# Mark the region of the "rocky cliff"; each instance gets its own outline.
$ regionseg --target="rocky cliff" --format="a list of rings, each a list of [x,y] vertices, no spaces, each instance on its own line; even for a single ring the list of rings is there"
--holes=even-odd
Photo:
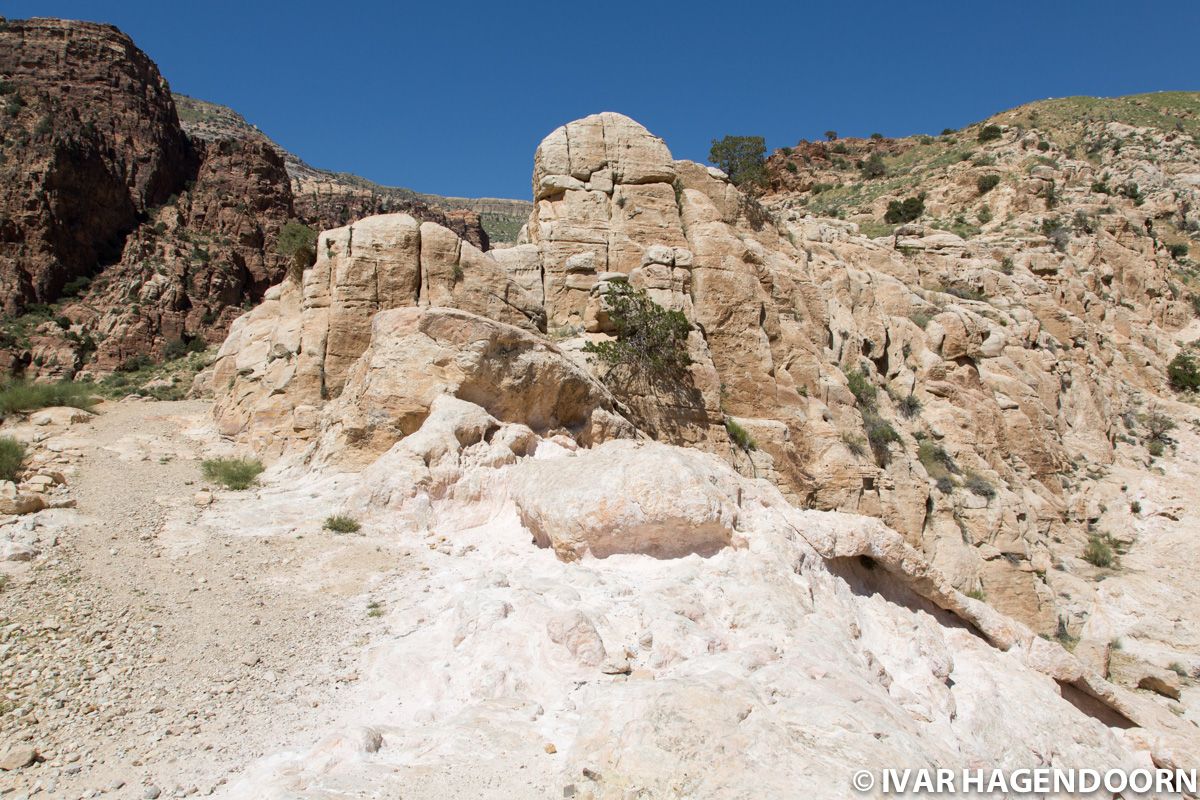
[[[879,516],[963,590],[1050,636],[1077,639],[1093,613],[1097,587],[1113,570],[1086,555],[1099,546],[1126,548],[1129,500],[1106,472],[1152,460],[1154,413],[1190,420],[1169,389],[1164,367],[1195,327],[1192,307],[1176,284],[1176,262],[1144,222],[1166,191],[1141,200],[1108,197],[1092,211],[1091,229],[1073,228],[1056,241],[1043,234],[1045,180],[1036,176],[993,189],[990,201],[1009,222],[971,239],[912,223],[882,240],[862,235],[854,224],[803,216],[775,197],[776,213],[739,191],[716,170],[673,159],[661,140],[619,115],[601,114],[558,128],[535,152],[534,208],[523,244],[483,254],[441,229],[403,216],[372,218],[322,236],[318,265],[235,325],[213,373],[222,431],[282,453],[291,443],[346,433],[344,402],[328,420],[316,413],[324,399],[349,390],[347,374],[397,381],[394,391],[433,368],[398,361],[394,377],[370,359],[395,333],[371,314],[393,306],[453,307],[550,334],[542,346],[602,375],[582,345],[612,338],[604,313],[604,289],[624,281],[691,320],[690,367],[667,391],[650,384],[608,384],[605,408],[649,437],[713,452],[746,474],[767,477],[796,505]],[[421,416],[400,418],[385,402],[365,410],[356,394],[360,424],[348,441],[372,441],[372,457],[418,425]],[[590,444],[621,428],[579,413],[568,421],[539,417],[538,432],[560,428]],[[372,294],[367,307],[353,297],[398,271],[407,276],[402,295]],[[1091,191],[1093,167],[1057,186],[1064,205]],[[500,419],[530,423],[519,404],[504,414],[476,399]],[[367,237],[349,261],[343,244]],[[1012,138],[991,148],[1022,152]],[[345,276],[330,301],[330,276]],[[346,369],[362,356],[362,373]],[[1093,656],[1106,658],[1106,638]]]
[[[319,230],[379,212],[400,211],[447,226],[483,250],[489,239],[470,200],[454,199],[437,206],[434,198],[308,167],[227,109],[186,98],[176,100],[152,61],[113,26],[49,19],[9,20],[0,27],[0,93],[3,158],[0,162],[0,283],[5,317],[0,322],[0,340],[8,370],[28,377],[65,378],[156,360],[186,344],[221,341],[232,318],[261,299],[265,288],[279,281],[293,256],[280,250],[280,234],[289,222]],[[506,201],[486,201],[484,216],[495,217]]]
[[[1055,675],[1091,676],[1064,689],[1128,718],[1118,691],[1099,676],[1144,690],[1175,664],[1184,676],[1200,657],[1187,607],[1197,596],[1156,551],[1159,535],[1183,542],[1184,528],[1141,523],[1143,488],[1129,482],[1164,459],[1186,472],[1169,428],[1196,425],[1196,414],[1170,388],[1165,366],[1200,330],[1179,276],[1179,255],[1152,231],[1165,214],[1188,228],[1189,182],[1164,169],[1161,186],[1144,179],[1140,192],[1091,200],[1095,183],[1125,178],[1088,163],[1065,163],[1050,177],[1028,166],[1044,149],[1013,129],[988,142],[989,166],[1014,161],[988,199],[1002,223],[965,236],[915,220],[873,239],[857,223],[805,214],[793,195],[746,196],[716,169],[673,159],[665,143],[628,118],[605,112],[551,132],[535,152],[532,213],[517,247],[484,254],[435,225],[399,215],[370,218],[321,235],[317,266],[271,290],[268,302],[237,321],[202,387],[214,392],[221,432],[287,464],[315,470],[359,470],[364,487],[346,506],[404,530],[464,530],[495,513],[471,511],[499,482],[528,535],[566,561],[630,552],[656,556],[707,555],[757,539],[738,521],[749,488],[726,494],[727,477],[670,489],[679,473],[665,453],[643,483],[632,482],[633,466],[614,456],[623,441],[648,439],[705,452],[795,507],[870,515],[886,523],[886,541],[847,551],[817,546],[829,569],[854,583],[893,547],[886,579],[967,620],[1005,651],[1014,639],[985,630],[1026,630],[1035,651],[1051,641]],[[664,381],[616,376],[594,357],[595,345],[615,341],[610,288],[625,284],[688,322],[686,369]],[[525,467],[525,458],[552,458],[536,440],[550,441],[598,464],[567,496],[545,495],[577,473],[572,466]],[[462,431],[437,415],[447,397],[468,405]],[[1150,131],[1137,131],[1192,160],[1194,144]],[[973,174],[953,178],[971,203],[983,192]],[[1087,215],[1088,224],[1055,224],[1068,209]],[[1169,585],[1174,600],[1135,587]],[[980,607],[999,615],[990,623],[972,617]],[[1137,726],[1176,728],[1160,716]],[[457,453],[462,442],[479,442],[480,451]],[[599,730],[589,748],[611,746]],[[1172,688],[1149,704],[1171,705]]]

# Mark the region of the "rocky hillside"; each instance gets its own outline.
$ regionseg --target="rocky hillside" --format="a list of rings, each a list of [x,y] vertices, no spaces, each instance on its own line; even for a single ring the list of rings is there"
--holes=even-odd
[[[328,223],[320,227],[331,227],[372,214],[395,212],[411,213],[423,204],[444,213],[448,221],[440,222],[486,250],[489,244],[513,243],[530,210],[530,204],[526,201],[495,198],[455,198],[419,193],[405,188],[383,186],[350,173],[337,173],[312,167],[271,140],[234,110],[214,103],[176,94],[175,98],[183,128],[192,138],[210,140],[250,138],[268,142],[284,160],[290,175],[298,212],[301,216]],[[430,213],[417,213],[418,218],[430,219]],[[481,226],[486,239],[473,232]]]
[[[184,97],[182,120],[165,78],[129,38],[112,26],[50,19],[6,20],[0,27],[0,272],[4,317],[0,321],[0,349],[7,371],[31,377],[66,378],[106,372],[221,340],[231,319],[260,300],[265,289],[281,278],[299,249],[307,259],[315,232],[363,215],[397,210],[447,226],[484,249],[489,239],[468,201],[447,201],[439,206],[403,190],[379,190],[354,176],[337,176],[304,166],[229,111],[209,125],[195,121],[201,104]],[[505,201],[484,201],[488,214],[499,214]]]
[[[665,143],[628,118],[608,112],[573,122],[547,136],[534,158],[534,209],[518,246],[486,254],[438,225],[398,214],[368,218],[320,235],[315,266],[270,289],[263,304],[238,320],[199,389],[213,392],[219,432],[280,465],[281,474],[353,474],[340,509],[390,529],[425,537],[470,572],[475,547],[502,561],[484,542],[492,519],[503,550],[529,538],[587,576],[553,570],[565,585],[600,585],[578,617],[500,622],[524,603],[508,580],[489,625],[515,630],[540,624],[581,663],[615,674],[644,668],[659,678],[629,701],[661,708],[650,738],[675,742],[674,714],[697,676],[714,674],[670,616],[704,619],[708,599],[738,588],[721,615],[733,637],[707,646],[743,659],[761,623],[776,632],[772,653],[795,652],[806,628],[776,629],[793,605],[781,596],[744,599],[804,572],[810,560],[883,607],[929,610],[948,627],[964,624],[1033,672],[1056,679],[1060,693],[1048,708],[1063,740],[1080,743],[1089,724],[1151,731],[1150,758],[1165,764],[1195,745],[1200,595],[1172,564],[1200,556],[1183,488],[1197,465],[1183,447],[1200,423],[1178,373],[1200,330],[1186,282],[1187,254],[1163,240],[1190,230],[1196,142],[1176,131],[1103,126],[1126,141],[1091,160],[1056,154],[1046,135],[997,124],[946,136],[976,152],[900,173],[905,155],[934,141],[846,143],[865,165],[878,152],[884,170],[847,186],[816,190],[827,167],[795,149],[770,159],[774,191],[759,199],[743,194],[719,170],[673,159]],[[628,709],[617,695],[589,695],[587,712],[546,723],[571,729],[572,765],[601,762],[595,797],[618,796],[621,785],[666,787],[669,774],[695,767],[695,786],[718,787],[724,777],[671,750],[677,769],[638,759],[608,736]],[[443,641],[431,609],[408,608],[396,623],[429,634],[393,650],[396,666]],[[449,726],[483,699],[453,677],[444,704],[416,714]],[[690,565],[651,590],[632,576],[658,559],[687,558]],[[779,778],[815,758],[764,734]],[[482,641],[451,658],[483,669],[506,659]],[[909,698],[895,674],[933,666],[882,665],[869,681]],[[993,215],[976,230],[944,231],[934,221],[983,211]],[[834,190],[863,200],[823,217],[811,208]],[[819,556],[802,555],[772,537],[771,530],[794,530]],[[454,611],[459,630],[481,631],[487,610]],[[1136,147],[1158,147],[1148,167],[1123,166]],[[955,745],[981,753],[980,731],[951,733]],[[563,699],[523,692],[518,680],[512,696],[562,709]],[[952,723],[953,710],[921,705],[920,719]],[[780,529],[762,516],[812,508]],[[884,635],[861,665],[901,646]],[[383,666],[372,686],[383,695],[394,689]],[[680,587],[712,579],[712,589],[695,597]],[[713,719],[711,736],[727,735],[737,724]],[[661,655],[661,625],[680,634]],[[826,538],[820,526],[845,523],[847,532]],[[804,684],[780,692],[812,700]],[[631,553],[651,561],[606,562]],[[618,624],[614,607],[634,597]]]

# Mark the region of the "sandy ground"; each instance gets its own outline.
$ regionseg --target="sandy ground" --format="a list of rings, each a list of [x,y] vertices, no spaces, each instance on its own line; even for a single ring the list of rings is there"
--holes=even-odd
[[[42,556],[27,564],[2,564],[8,582],[0,595],[1,750],[23,744],[35,746],[41,759],[36,765],[0,774],[0,797],[133,797],[207,795],[219,790],[231,774],[262,754],[307,741],[334,722],[339,699],[355,682],[354,659],[374,624],[356,598],[387,561],[363,536],[335,536],[321,529],[322,517],[254,533],[195,524],[203,511],[192,498],[203,487],[198,462],[221,448],[207,426],[207,402],[103,404],[91,424],[74,425],[64,434],[83,454],[68,481],[78,509],[48,511],[13,524],[35,525]],[[217,493],[217,503],[251,503],[256,490]]]

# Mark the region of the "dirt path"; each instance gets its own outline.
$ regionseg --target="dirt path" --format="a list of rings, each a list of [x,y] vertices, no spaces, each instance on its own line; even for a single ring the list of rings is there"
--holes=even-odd
[[[43,553],[28,565],[6,565],[7,582],[0,599],[0,750],[33,745],[41,755],[39,764],[0,774],[0,797],[166,797],[210,794],[253,758],[305,739],[305,733],[329,725],[338,705],[330,702],[354,680],[353,660],[364,619],[348,603],[380,565],[366,542],[320,534],[320,520],[270,537],[196,523],[205,511],[193,500],[202,483],[198,462],[220,446],[207,428],[208,404],[201,401],[105,404],[91,423],[73,426],[64,434],[83,454],[69,482],[77,510],[42,512],[38,536]],[[319,578],[332,557],[340,566],[336,590]],[[248,499],[218,492],[217,504]]]

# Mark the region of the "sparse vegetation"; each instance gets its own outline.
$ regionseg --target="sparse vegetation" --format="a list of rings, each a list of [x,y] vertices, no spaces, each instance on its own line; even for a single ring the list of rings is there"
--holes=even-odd
[[[256,459],[244,458],[218,458],[203,461],[201,467],[205,479],[233,490],[244,490],[255,484],[258,476],[264,468],[261,462]]]
[[[897,409],[901,415],[906,419],[911,419],[917,416],[922,409],[922,403],[916,396],[911,393],[900,398],[897,402]]]
[[[616,339],[602,342],[587,342],[583,350],[611,367],[606,377],[622,367],[634,376],[643,376],[652,381],[678,379],[691,363],[687,350],[687,338],[691,325],[681,311],[668,311],[657,304],[643,291],[632,288],[626,281],[613,281],[604,295],[604,303],[616,334]]]
[[[1090,538],[1083,554],[1084,559],[1095,566],[1102,568],[1109,568],[1116,562],[1116,555],[1107,537],[1094,533]]]
[[[1142,509],[1141,503],[1136,500],[1131,502],[1129,508],[1131,513],[1136,515],[1141,513]]]
[[[352,517],[344,515],[332,515],[324,519],[323,528],[337,534],[355,533],[361,529],[360,523]]]
[[[0,418],[15,413],[28,412],[47,407],[65,406],[86,409],[91,407],[95,402],[91,388],[86,384],[66,381],[53,383],[35,383],[17,380],[0,384]]]
[[[855,369],[845,373],[849,390],[855,397],[860,407],[867,408],[874,408],[877,398],[877,389],[871,382],[868,376],[859,369]]]
[[[726,416],[724,424],[729,435],[734,444],[744,451],[749,451],[757,449],[756,443],[749,433],[736,420],[731,417]]]
[[[315,263],[317,234],[315,230],[295,219],[287,221],[280,230],[277,240],[277,251],[282,255],[290,259],[289,274],[297,276]]]
[[[885,222],[892,224],[899,224],[913,221],[917,219],[923,214],[925,209],[924,202],[925,194],[921,194],[901,200],[894,200],[889,202],[884,218]]]
[[[928,474],[937,482],[940,490],[947,494],[953,489],[953,482],[951,476],[959,474],[959,469],[953,459],[942,446],[928,439],[922,439],[918,446],[918,459]],[[948,484],[950,488],[943,488],[943,480]]]
[[[1182,351],[1174,357],[1167,367],[1167,373],[1168,381],[1172,389],[1179,392],[1186,391],[1192,391],[1200,389],[1200,370],[1193,355],[1187,351]]]
[[[863,420],[868,442],[876,461],[879,466],[886,466],[890,461],[890,445],[901,441],[900,435],[890,423],[873,410],[867,409],[862,412]]]
[[[996,489],[990,482],[977,473],[972,472],[968,472],[963,482],[964,487],[977,496],[983,497],[990,500],[996,496]]]
[[[1002,130],[999,125],[990,124],[983,127],[979,132],[977,138],[979,142],[984,143],[994,141],[1000,139],[1002,135]]]
[[[887,168],[880,153],[874,153],[864,161],[861,168],[861,171],[864,178],[871,179],[883,177],[887,175]]]
[[[843,443],[854,457],[860,457],[864,455],[866,451],[866,445],[862,437],[853,434],[843,433],[841,438]]]
[[[978,178],[976,184],[979,194],[986,194],[996,187],[1000,181],[1000,176],[997,174],[986,174]]]
[[[26,452],[24,444],[10,437],[0,437],[0,480],[11,481],[17,481],[25,458]]]

